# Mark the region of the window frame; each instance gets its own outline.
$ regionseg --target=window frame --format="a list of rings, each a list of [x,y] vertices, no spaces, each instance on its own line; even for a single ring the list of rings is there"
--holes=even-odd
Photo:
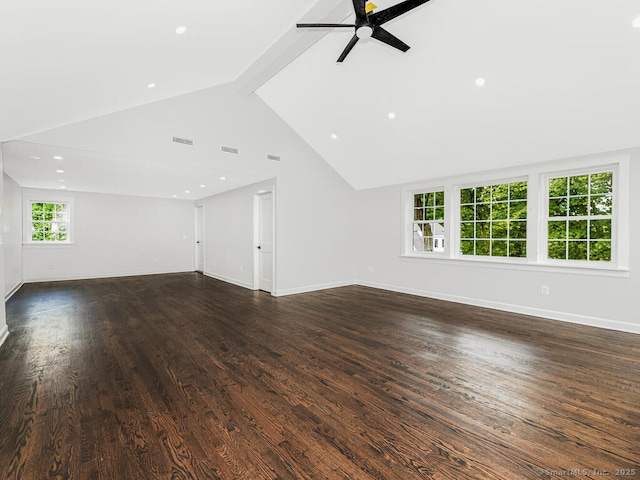
[[[403,251],[403,255],[421,258],[428,257],[442,258],[448,255],[450,246],[448,222],[449,222],[448,201],[449,192],[443,187],[417,187],[419,188],[404,189],[403,197],[405,204],[403,208],[405,212],[403,234],[404,232]],[[436,193],[442,192],[444,196],[444,218],[442,222],[444,225],[444,249],[441,251],[413,251],[413,225],[416,221],[414,218],[414,196],[419,194]]]
[[[573,274],[588,274],[604,276],[628,276],[630,252],[630,194],[629,177],[631,154],[627,150],[537,163],[467,174],[409,183],[402,185],[402,239],[400,257],[408,261],[436,261],[456,265],[477,263],[489,268],[522,269]],[[570,176],[584,172],[595,172],[614,171],[613,186],[614,211],[612,217],[612,261],[547,260],[548,178]],[[517,182],[527,180],[527,212],[526,257],[507,257],[464,255],[460,254],[460,190],[468,187]],[[414,193],[445,191],[445,252],[413,252],[411,223],[413,218]]]
[[[63,196],[65,197],[42,195],[36,196],[25,196],[23,199],[23,244],[37,246],[62,246],[74,244],[75,239],[74,228],[75,224],[74,209],[74,198]],[[33,230],[32,207],[34,203],[53,204],[65,204],[67,207],[68,220],[67,235],[67,239],[63,241],[55,240],[48,241],[46,240],[33,240],[32,235]]]
[[[488,261],[514,263],[526,263],[529,253],[529,224],[530,218],[529,176],[525,175],[518,175],[513,177],[491,178],[480,181],[462,183],[455,185],[456,218],[455,220],[456,228],[453,233],[456,239],[454,253],[453,257],[461,260],[478,261]],[[509,184],[527,182],[527,195],[524,200],[527,204],[525,221],[527,225],[524,241],[527,254],[523,257],[507,256],[503,256],[468,254],[463,254],[461,250],[461,243],[463,239],[461,233],[462,222],[461,213],[462,206],[468,204],[462,204],[461,199],[461,191],[471,188],[486,187],[491,187],[495,185]],[[510,199],[507,199],[506,204],[512,203]],[[487,240],[492,241],[493,237],[489,236]],[[474,218],[473,222],[475,225],[478,221]],[[488,222],[493,223],[494,219],[489,219]],[[512,219],[506,218],[507,223]],[[477,206],[477,201],[472,204]],[[474,243],[478,237],[474,237]],[[493,204],[492,200],[489,205]]]
[[[539,236],[539,261],[548,265],[581,268],[604,269],[621,268],[620,251],[622,244],[620,229],[621,220],[620,209],[624,197],[628,197],[622,190],[620,183],[620,163],[596,165],[541,173],[541,187],[540,192],[541,202]],[[549,181],[553,178],[557,178],[612,172],[612,212],[610,216],[611,220],[611,260],[607,261],[599,260],[555,259],[548,256],[548,226],[550,221],[559,218],[571,218],[569,214],[565,217],[550,217],[549,212]],[[590,220],[591,215],[585,217]]]

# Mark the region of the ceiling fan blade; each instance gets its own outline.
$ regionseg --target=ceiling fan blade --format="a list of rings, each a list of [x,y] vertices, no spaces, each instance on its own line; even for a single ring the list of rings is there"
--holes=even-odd
[[[343,62],[346,57],[350,52],[359,40],[359,37],[355,34],[347,45],[338,59],[337,62]]]
[[[366,6],[366,1],[368,0],[352,0],[357,20],[364,21],[368,20],[367,19]]]
[[[401,15],[431,0],[406,0],[383,10],[375,13],[369,16],[369,21],[373,26],[378,26],[396,18]]]
[[[372,37],[405,53],[410,47],[399,39],[381,27],[375,27],[373,30]]]
[[[295,25],[298,28],[335,28],[348,27],[353,28],[356,26],[352,24],[336,24],[314,23],[299,23]]]

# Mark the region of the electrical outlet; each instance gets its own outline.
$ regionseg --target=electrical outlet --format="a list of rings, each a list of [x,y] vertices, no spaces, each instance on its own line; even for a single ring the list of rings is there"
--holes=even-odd
[[[540,295],[542,296],[546,296],[550,295],[550,291],[549,286],[545,285],[540,285]]]
[[[243,273],[244,271],[244,266],[240,266],[240,272]]]

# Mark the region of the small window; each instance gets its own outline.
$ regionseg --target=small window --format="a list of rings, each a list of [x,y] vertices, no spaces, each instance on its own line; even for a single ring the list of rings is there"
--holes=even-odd
[[[570,260],[596,262],[608,262],[612,261],[613,220],[614,210],[613,171],[597,172],[549,178],[548,183],[547,248],[547,257],[552,260]]]
[[[417,193],[413,195],[412,247],[413,253],[437,252],[444,252],[445,219],[445,196],[444,191],[434,191],[430,192]]]
[[[509,257],[522,258],[526,257],[527,247],[527,181],[487,185],[460,189],[460,251],[461,255],[476,256]]]
[[[68,202],[52,203],[50,202],[30,201],[29,223],[30,227],[28,243],[70,243],[70,205]]]

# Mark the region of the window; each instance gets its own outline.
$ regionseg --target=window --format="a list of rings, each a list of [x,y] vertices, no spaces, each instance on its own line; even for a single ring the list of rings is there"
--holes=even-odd
[[[460,254],[465,255],[526,258],[527,220],[527,181],[478,186],[460,189]]]
[[[614,207],[613,199],[613,171],[581,174],[548,178],[547,257],[552,260],[576,260],[581,261],[608,262],[612,260],[612,234]]]
[[[48,242],[55,243],[70,243],[70,204],[67,202],[54,203],[35,201],[30,201],[29,223],[30,229],[28,241],[30,243]]]
[[[445,209],[445,196],[444,191],[433,191],[431,192],[417,193],[413,195],[412,249],[414,253],[433,252],[444,252],[445,225],[444,221]]]
[[[417,182],[402,187],[403,223],[402,238],[402,257],[432,258],[437,261],[494,263],[500,268],[533,269],[540,267],[555,271],[561,269],[588,272],[595,275],[626,275],[629,268],[631,211],[629,180],[630,154],[625,151],[610,154],[535,164],[494,171]]]

